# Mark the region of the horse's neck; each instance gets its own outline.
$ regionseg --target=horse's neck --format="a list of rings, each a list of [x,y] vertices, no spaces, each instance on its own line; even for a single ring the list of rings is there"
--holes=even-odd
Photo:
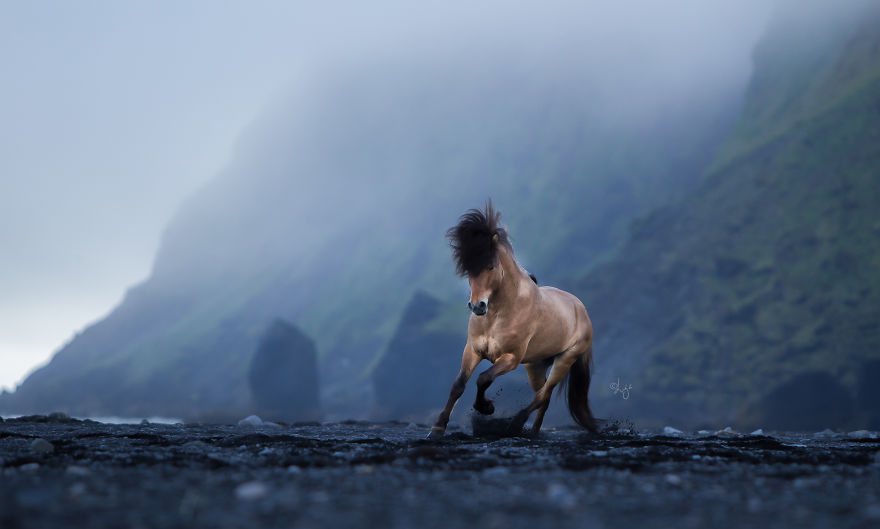
[[[504,278],[502,284],[502,302],[515,299],[519,286],[521,280],[525,273],[516,260],[511,249],[501,246],[498,253],[500,264],[504,271]]]

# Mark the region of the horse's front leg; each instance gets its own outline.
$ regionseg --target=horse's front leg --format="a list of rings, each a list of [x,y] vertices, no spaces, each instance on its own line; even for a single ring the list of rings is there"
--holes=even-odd
[[[481,359],[473,350],[469,343],[467,343],[463,352],[461,366],[459,373],[452,385],[449,397],[445,407],[440,414],[427,439],[437,439],[443,436],[445,432],[452,411],[456,403],[463,393],[467,382],[477,365]]]
[[[485,393],[488,388],[497,377],[513,370],[519,365],[519,361],[515,355],[511,354],[504,354],[497,359],[492,367],[480,374],[477,380],[477,395],[473,406],[475,410],[484,415],[490,415],[494,413],[494,405],[492,401],[485,398]]]

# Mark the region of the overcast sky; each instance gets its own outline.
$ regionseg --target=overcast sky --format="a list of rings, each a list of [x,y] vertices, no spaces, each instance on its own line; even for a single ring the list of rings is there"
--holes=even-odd
[[[0,0],[0,335],[0,387],[11,389],[83,327],[110,311],[128,287],[148,277],[163,228],[181,201],[224,167],[234,155],[237,138],[271,104],[282,100],[321,64],[343,65],[379,50],[430,42],[460,48],[463,54],[474,48],[473,38],[504,38],[509,28],[526,26],[550,36],[556,31],[594,31],[596,54],[605,54],[604,42],[619,46],[651,39],[680,39],[682,53],[719,54],[719,58],[748,64],[749,50],[770,11],[765,2],[699,0],[596,2],[552,2],[562,16],[540,17],[548,3],[474,2],[404,2],[360,3],[325,2],[316,7],[303,2],[134,2],[92,1],[20,2]],[[614,53],[608,44],[608,64],[613,67]],[[675,62],[658,64],[657,68],[675,68]]]

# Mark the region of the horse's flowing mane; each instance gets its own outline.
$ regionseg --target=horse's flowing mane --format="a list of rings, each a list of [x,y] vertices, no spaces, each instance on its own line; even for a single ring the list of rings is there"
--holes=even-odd
[[[458,224],[449,229],[446,234],[452,249],[458,275],[463,276],[476,276],[491,265],[497,260],[497,249],[500,244],[505,245],[508,249],[512,249],[506,231],[500,224],[501,214],[495,210],[490,199],[482,211],[475,209],[470,209],[459,218]],[[497,234],[497,241],[492,240]]]

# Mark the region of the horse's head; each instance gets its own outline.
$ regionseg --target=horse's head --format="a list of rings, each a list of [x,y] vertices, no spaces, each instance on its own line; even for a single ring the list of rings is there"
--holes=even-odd
[[[500,224],[500,213],[496,212],[490,200],[482,211],[474,209],[470,210],[460,217],[458,224],[446,232],[452,248],[458,274],[468,278],[471,292],[468,306],[476,315],[481,316],[487,314],[490,296],[500,288],[504,273],[499,258],[499,247],[510,249],[510,245],[506,231]]]
[[[468,303],[468,307],[475,315],[480,316],[485,315],[488,310],[488,304],[493,292],[500,288],[504,274],[503,267],[497,261],[475,275],[468,275],[468,280],[470,288],[470,298]]]

